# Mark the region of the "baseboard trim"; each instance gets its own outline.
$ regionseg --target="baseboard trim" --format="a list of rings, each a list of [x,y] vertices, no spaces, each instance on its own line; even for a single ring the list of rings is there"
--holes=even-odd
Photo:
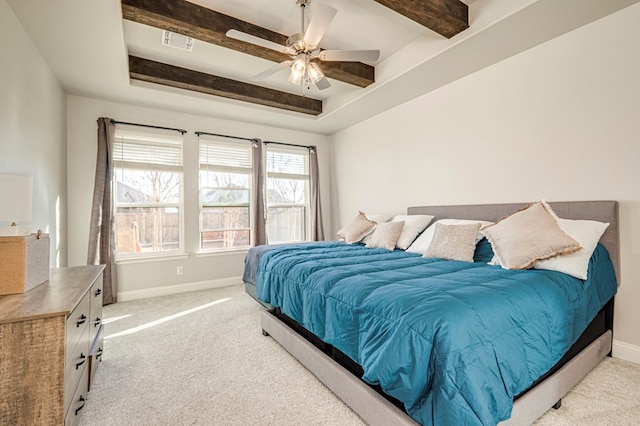
[[[232,277],[220,279],[195,282],[168,286],[156,287],[147,289],[118,292],[118,301],[121,302],[155,297],[209,289],[225,287],[235,285],[242,285],[242,280],[240,276]]]
[[[613,357],[619,358],[628,361],[640,364],[640,346],[638,346],[616,340],[613,340],[613,346],[612,344],[613,352]]]

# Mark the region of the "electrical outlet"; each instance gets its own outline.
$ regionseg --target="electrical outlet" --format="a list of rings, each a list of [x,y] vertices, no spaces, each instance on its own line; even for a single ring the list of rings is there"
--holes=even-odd
[[[183,266],[177,266],[177,275],[183,275]]]

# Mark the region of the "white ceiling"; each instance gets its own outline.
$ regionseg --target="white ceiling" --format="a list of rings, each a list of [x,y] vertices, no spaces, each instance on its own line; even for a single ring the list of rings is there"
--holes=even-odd
[[[161,45],[161,30],[122,19],[120,0],[6,0],[67,92],[73,94],[200,115],[211,116],[326,134],[331,134],[529,48],[635,3],[640,0],[467,0],[471,27],[449,40],[371,0],[314,0],[306,13],[312,17],[314,4],[321,3],[335,7],[339,11],[320,44],[324,49],[379,49],[382,55],[376,65],[376,82],[364,89],[334,80],[330,89],[319,91],[314,88],[307,96],[324,100],[324,112],[316,117],[153,84],[130,81],[128,71],[128,53],[174,65],[245,81],[251,76],[271,66],[273,62],[196,40],[192,53]],[[299,32],[300,15],[294,0],[193,0],[192,2],[286,35]],[[301,89],[287,82],[287,71],[283,70],[260,84],[268,87],[299,94]]]

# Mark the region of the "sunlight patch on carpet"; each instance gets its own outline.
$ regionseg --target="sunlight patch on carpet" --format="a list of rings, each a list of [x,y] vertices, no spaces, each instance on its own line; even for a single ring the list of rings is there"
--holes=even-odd
[[[158,325],[167,322],[190,314],[227,301],[231,300],[231,298],[226,298],[219,300],[215,301],[193,308],[156,320],[151,322],[116,333],[109,335],[104,337],[105,340],[112,338],[133,334]]]
[[[108,324],[119,320],[125,319],[132,316],[131,314],[126,314],[128,315],[117,316],[119,317],[107,318],[103,319],[102,323],[104,324]]]

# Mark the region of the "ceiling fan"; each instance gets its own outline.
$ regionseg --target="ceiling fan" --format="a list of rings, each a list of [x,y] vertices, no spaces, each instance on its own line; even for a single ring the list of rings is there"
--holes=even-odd
[[[284,61],[251,77],[251,81],[261,81],[285,68],[290,67],[291,71],[288,80],[295,85],[303,85],[303,90],[310,88],[311,82],[320,90],[328,89],[331,85],[318,64],[312,60],[317,59],[321,61],[374,62],[378,60],[380,54],[379,50],[321,50],[318,45],[337,12],[335,8],[320,4],[316,5],[313,15],[305,32],[305,10],[312,0],[295,0],[301,11],[301,32],[288,37],[286,46],[233,29],[226,32],[228,37],[280,52],[290,56],[291,60]]]

